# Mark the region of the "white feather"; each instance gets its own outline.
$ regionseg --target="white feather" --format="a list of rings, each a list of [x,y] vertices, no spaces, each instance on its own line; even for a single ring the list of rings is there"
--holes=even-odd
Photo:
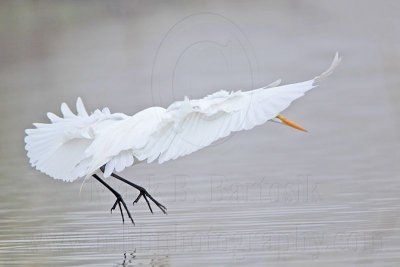
[[[235,131],[248,130],[269,121],[274,121],[275,117],[290,105],[293,101],[302,96],[308,91],[317,86],[319,82],[332,73],[340,61],[340,57],[336,54],[331,66],[323,73],[311,80],[293,84],[279,86],[281,79],[274,82],[268,86],[245,92],[240,91],[234,92],[220,91],[198,100],[189,100],[186,96],[183,101],[174,102],[166,109],[159,107],[148,108],[132,116],[119,113],[113,114],[106,107],[102,111],[96,110],[89,116],[80,98],[76,101],[77,115],[73,113],[65,103],[60,106],[64,118],[59,117],[52,113],[48,113],[51,124],[34,124],[37,128],[26,130],[27,135],[25,139],[27,149],[31,164],[39,170],[57,179],[72,181],[80,177],[90,175],[98,170],[101,166],[105,165],[104,177],[109,177],[113,171],[119,172],[135,163],[142,161],[152,162],[157,159],[161,163],[186,155],[203,148]]]
[[[33,167],[57,179],[68,181],[72,181],[87,174],[85,172],[90,161],[86,159],[85,151],[94,140],[93,129],[101,123],[103,126],[111,124],[126,117],[126,115],[119,114],[107,115],[101,112],[96,112],[89,116],[86,111],[80,98],[77,99],[77,105],[78,115],[74,114],[64,102],[61,107],[64,118],[61,118],[52,113],[47,114],[52,123],[48,124],[38,123],[34,123],[35,129],[27,129],[25,139],[27,154]]]

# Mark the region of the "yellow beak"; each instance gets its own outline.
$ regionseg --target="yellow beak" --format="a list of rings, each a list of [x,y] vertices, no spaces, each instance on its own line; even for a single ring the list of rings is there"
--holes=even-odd
[[[291,127],[301,131],[307,132],[308,131],[296,123],[290,120],[283,116],[283,115],[280,114],[276,117],[282,121],[282,123],[283,123]]]

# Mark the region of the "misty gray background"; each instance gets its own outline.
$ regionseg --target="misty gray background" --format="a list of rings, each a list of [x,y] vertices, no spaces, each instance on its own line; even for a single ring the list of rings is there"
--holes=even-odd
[[[189,265],[242,266],[397,266],[400,260],[399,211],[399,190],[400,40],[400,5],[396,1],[116,1],[0,1],[0,265],[39,266],[185,266]],[[152,105],[165,106],[184,97],[197,98],[218,90],[248,90],[266,85],[281,77],[286,84],[310,79],[328,68],[336,50],[344,57],[335,73],[314,90],[288,108],[284,114],[309,130],[306,134],[270,122],[250,131],[238,133],[190,156],[162,164],[141,164],[124,171],[121,175],[147,188],[154,197],[167,206],[169,215],[165,216],[158,210],[151,216],[143,200],[133,208],[130,204],[138,192],[112,179],[106,180],[122,193],[133,214],[137,226],[122,224],[118,211],[111,215],[109,210],[114,201],[113,196],[94,180],[88,180],[79,194],[82,180],[71,183],[56,181],[30,167],[24,149],[24,129],[32,127],[32,122],[47,122],[46,111],[58,113],[61,103],[66,102],[73,108],[77,97],[81,96],[88,110],[108,106],[112,111],[132,114]]]

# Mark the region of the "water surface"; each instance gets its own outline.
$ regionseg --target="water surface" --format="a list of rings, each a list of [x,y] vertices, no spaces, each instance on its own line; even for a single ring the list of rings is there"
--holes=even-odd
[[[0,265],[33,266],[186,266],[190,264],[201,266],[397,266],[400,260],[399,199],[399,107],[400,63],[398,2],[388,0],[384,4],[361,1],[287,1],[271,2],[259,1],[223,3],[213,2],[155,4],[134,2],[113,4],[106,2],[5,2],[0,4],[0,92],[1,96],[0,159]],[[188,157],[163,164],[142,164],[124,171],[122,175],[145,187],[168,208],[168,217],[155,208],[155,214],[150,214],[144,202],[131,206],[138,193],[118,181],[106,180],[124,195],[137,224],[122,223],[118,212],[109,213],[115,198],[95,180],[88,180],[80,193],[81,180],[71,183],[56,181],[32,169],[27,162],[23,144],[24,130],[37,121],[46,121],[46,111],[57,112],[64,101],[73,106],[78,95],[82,97],[88,109],[109,106],[111,111],[132,114],[151,105],[166,105],[187,95],[193,99],[220,89],[247,90],[267,84],[281,77],[287,83],[313,78],[327,67],[337,50],[344,58],[338,70],[317,89],[292,105],[284,114],[306,127],[310,133],[305,134],[271,123],[247,132],[238,133]]]

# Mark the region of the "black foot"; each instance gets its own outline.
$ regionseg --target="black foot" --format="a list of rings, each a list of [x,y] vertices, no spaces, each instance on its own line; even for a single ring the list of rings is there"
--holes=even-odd
[[[140,192],[137,198],[133,201],[133,205],[135,205],[140,199],[143,196],[148,206],[152,214],[153,212],[153,211],[149,201],[148,198],[165,214],[167,214],[167,210],[166,207],[153,198],[147,191],[147,190],[143,188],[138,186],[138,188],[137,188]]]
[[[147,191],[147,190],[140,186],[133,183],[118,175],[114,173],[111,173],[111,176],[135,188],[136,189],[140,192],[138,196],[133,203],[134,206],[140,199],[143,196],[152,214],[153,212],[152,208],[148,199],[149,199],[165,214],[167,214],[167,210],[166,207],[153,198]],[[104,166],[100,168],[104,173]]]
[[[117,198],[114,204],[111,209],[111,214],[116,207],[118,203],[118,205],[121,213],[123,224],[124,222],[124,217],[121,204],[123,205],[129,217],[133,224],[134,225],[135,225],[132,217],[128,209],[126,204],[123,199],[121,195],[109,185],[104,181],[96,174],[91,175],[102,184],[109,190],[113,193],[116,198]]]
[[[134,221],[129,211],[125,202],[120,194],[116,194],[116,198],[117,198],[114,204],[111,209],[111,214],[115,209],[117,205],[118,204],[122,218],[123,224],[124,222],[124,217],[121,205],[121,202],[124,207],[128,215],[128,216],[133,224],[134,225],[135,225]]]

